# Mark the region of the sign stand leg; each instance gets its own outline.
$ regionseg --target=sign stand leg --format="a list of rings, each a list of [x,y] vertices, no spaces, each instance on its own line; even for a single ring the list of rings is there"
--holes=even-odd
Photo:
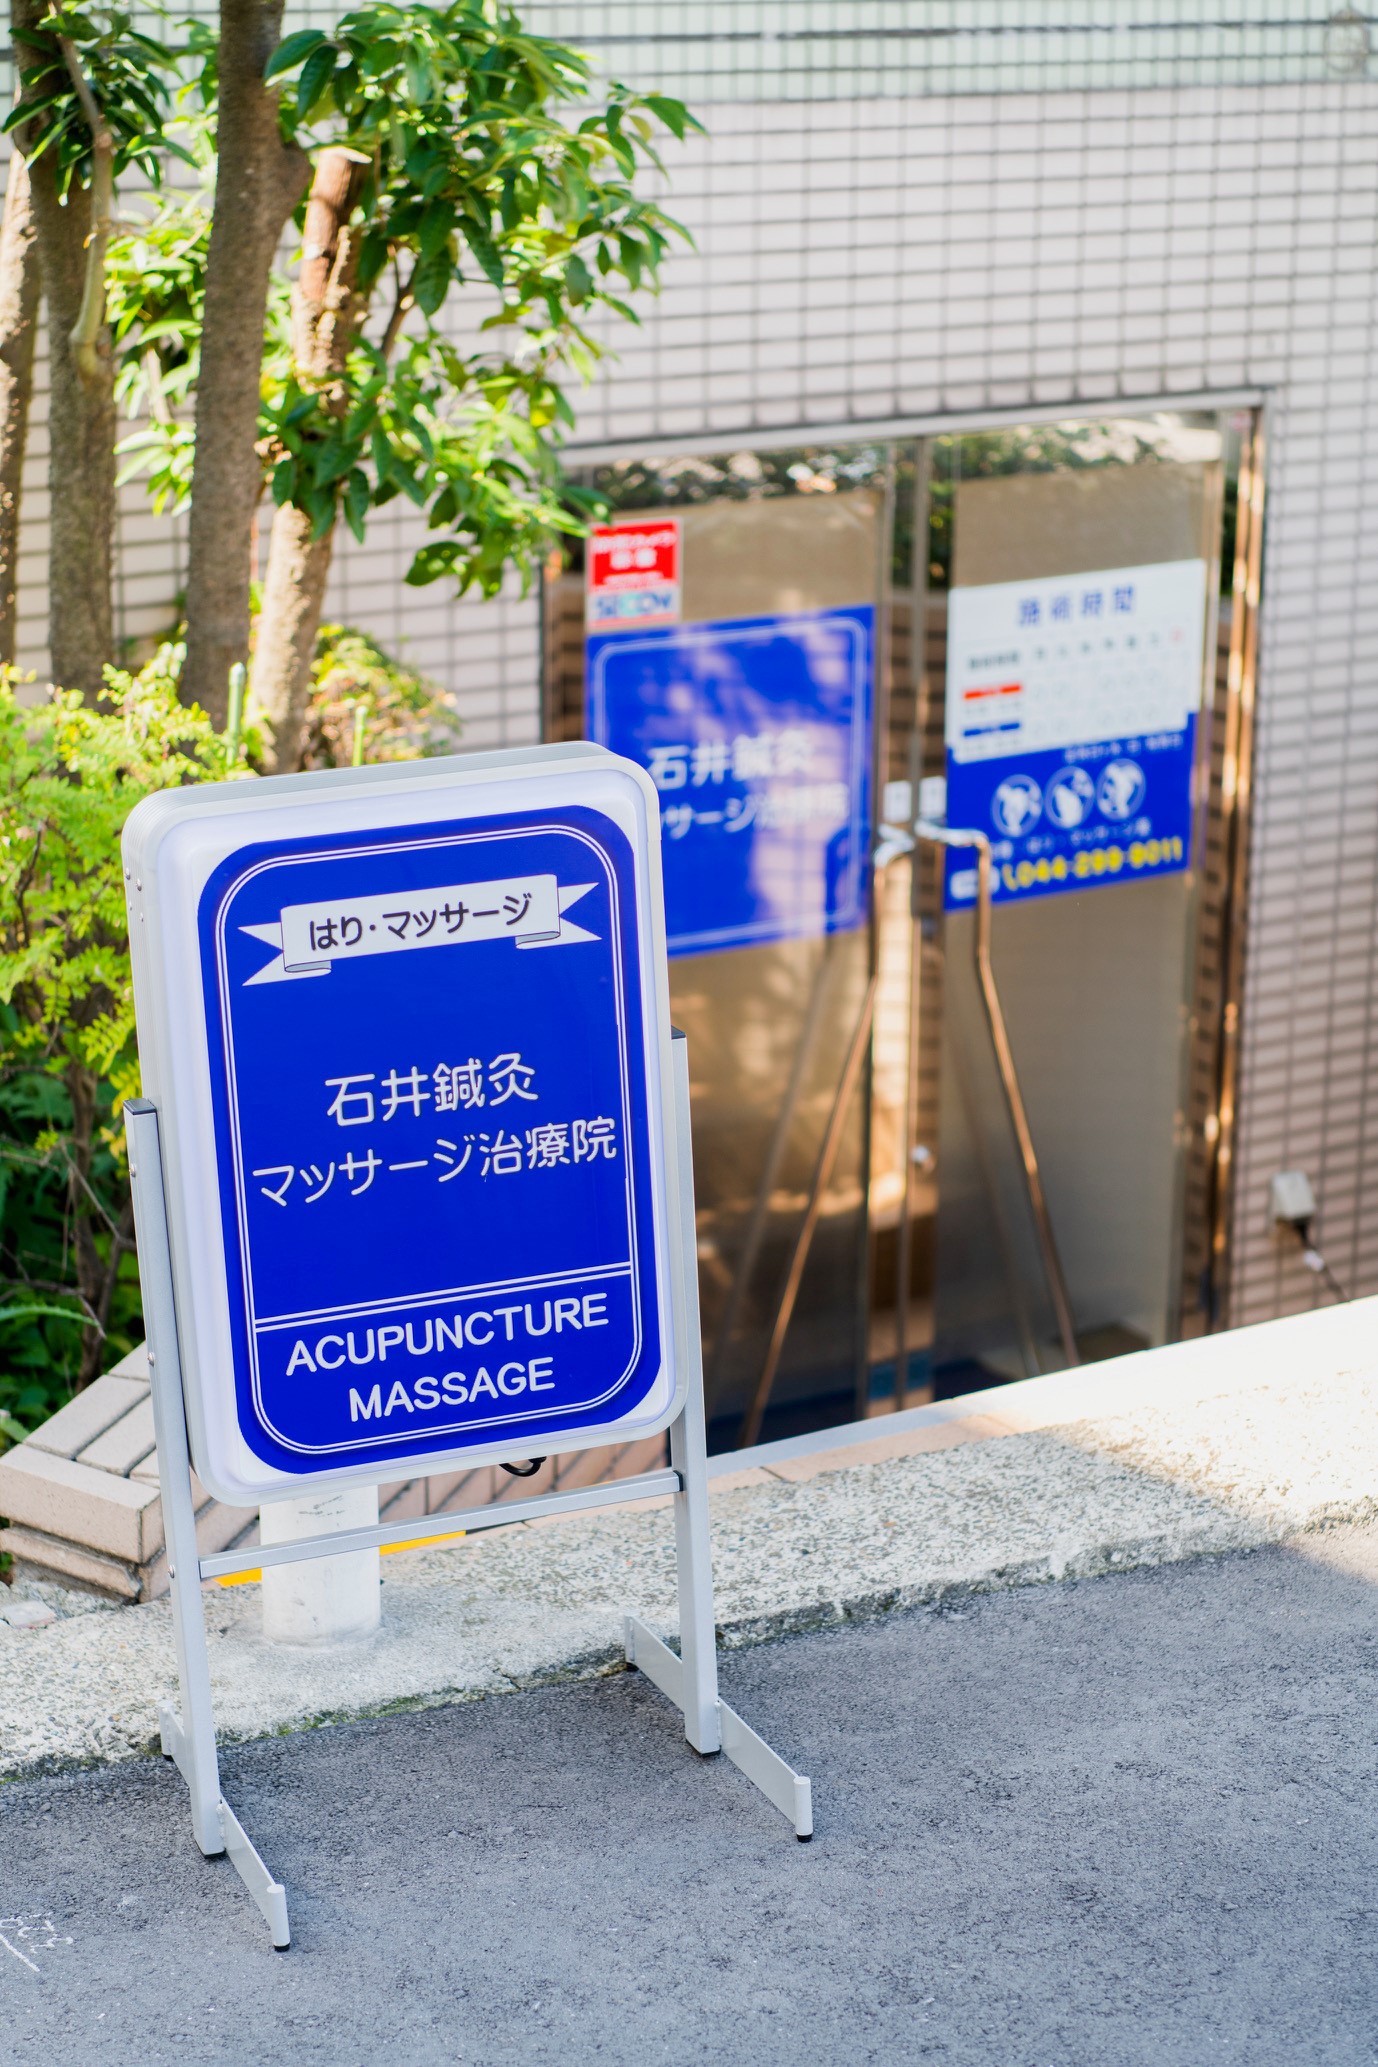
[[[162,1508],[181,1699],[180,1717],[168,1701],[159,1708],[162,1751],[176,1763],[189,1788],[193,1831],[201,1851],[209,1857],[227,1853],[268,1924],[275,1948],[286,1948],[290,1942],[285,1890],[271,1875],[221,1793],[176,1324],[157,1114],[150,1101],[127,1102],[125,1113],[158,1458]]]
[[[272,1875],[221,1793],[201,1582],[227,1559],[201,1559],[197,1542],[157,1113],[150,1100],[127,1102],[125,1113],[181,1700],[180,1713],[167,1701],[159,1709],[162,1751],[176,1763],[188,1786],[194,1837],[206,1857],[228,1855],[269,1927],[276,1949],[290,1945],[285,1889]],[[678,1655],[635,1615],[625,1619],[626,1657],[682,1710],[688,1743],[704,1757],[722,1751],[789,1820],[801,1842],[812,1836],[811,1782],[793,1769],[718,1696],[713,1604],[686,1043],[679,1035],[673,1043],[676,1113],[679,1136],[682,1315],[677,1351],[689,1378],[685,1408],[669,1428],[672,1473],[652,1474],[641,1484],[654,1493],[678,1479],[673,1495],[681,1633]],[[380,1545],[418,1527],[411,1522],[310,1539],[260,1552],[265,1565]],[[529,1512],[583,1511],[595,1488],[502,1510],[501,1520],[526,1519]],[[489,1510],[437,1519],[477,1527],[494,1525]]]
[[[670,1429],[670,1460],[682,1483],[674,1502],[681,1637],[678,1656],[635,1615],[625,1617],[626,1662],[642,1670],[684,1714],[686,1741],[703,1756],[722,1751],[792,1823],[799,1841],[807,1841],[813,1833],[811,1780],[793,1770],[718,1695],[706,1462],[706,1442],[691,1145],[687,1042],[677,1030],[672,1045],[680,1186],[679,1204],[684,1335],[677,1348],[688,1361],[689,1383],[685,1407]]]

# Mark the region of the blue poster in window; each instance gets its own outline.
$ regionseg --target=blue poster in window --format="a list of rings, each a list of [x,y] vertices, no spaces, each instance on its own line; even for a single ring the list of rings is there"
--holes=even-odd
[[[571,806],[523,814],[288,838],[237,848],[208,878],[198,916],[238,1423],[254,1454],[277,1469],[307,1474],[503,1442],[514,1456],[542,1449],[544,1430],[607,1424],[635,1411],[662,1369],[634,852],[625,831],[603,811]]]
[[[1004,902],[1088,889],[1185,870],[1190,865],[1198,714],[1202,699],[1207,563],[1196,559],[1017,582],[953,588],[949,599],[946,721],[947,825],[984,833],[992,842],[993,894]],[[978,877],[969,851],[946,851],[945,906],[959,910],[976,902]]]
[[[848,930],[865,918],[868,876],[874,610],[858,607],[591,636],[586,645],[588,736],[646,767],[659,792],[669,954],[695,954]]]

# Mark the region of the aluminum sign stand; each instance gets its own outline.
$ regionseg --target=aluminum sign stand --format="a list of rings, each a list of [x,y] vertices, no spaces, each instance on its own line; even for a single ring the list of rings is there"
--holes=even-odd
[[[690,1135],[687,1043],[678,1032],[672,1044],[682,1206],[683,1334],[676,1351],[690,1360],[686,1407],[669,1428],[671,1468],[607,1484],[297,1541],[254,1551],[258,1567],[512,1524],[541,1516],[595,1510],[670,1492],[673,1496],[681,1638],[678,1656],[635,1615],[625,1620],[626,1656],[683,1712],[687,1742],[703,1756],[721,1752],[789,1819],[800,1842],[812,1837],[811,1787],[718,1696]],[[180,1715],[170,1702],[159,1703],[162,1751],[176,1763],[189,1787],[194,1838],[206,1856],[228,1855],[268,1924],[273,1945],[282,1950],[291,1943],[285,1890],[273,1877],[221,1793],[201,1581],[244,1567],[244,1552],[198,1555],[157,1113],[153,1103],[138,1099],[125,1108],[181,1701]]]

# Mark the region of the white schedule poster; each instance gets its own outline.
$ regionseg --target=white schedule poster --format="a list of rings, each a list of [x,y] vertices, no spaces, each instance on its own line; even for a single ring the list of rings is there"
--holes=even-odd
[[[1196,723],[1201,701],[1208,565],[1200,558],[953,589],[949,601],[946,719],[947,823],[984,832],[995,842],[996,891],[1002,898],[1047,895],[1184,869],[1189,864]],[[949,853],[945,902],[958,909],[975,899],[975,871],[961,854]]]

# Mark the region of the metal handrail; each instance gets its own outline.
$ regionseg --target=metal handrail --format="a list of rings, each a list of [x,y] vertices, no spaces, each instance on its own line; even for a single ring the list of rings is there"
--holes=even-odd
[[[975,960],[982,1000],[1003,1092],[1015,1135],[1042,1262],[1067,1367],[1080,1366],[1071,1305],[994,974],[991,953],[991,842],[976,830],[951,829],[920,818],[911,830],[881,825],[881,841],[872,858],[873,884],[896,860],[911,854],[919,839],[947,847],[975,849],[979,868]],[[781,1292],[763,1364],[737,1440],[737,1448],[748,1448],[757,1441],[794,1311],[809,1252],[842,1137],[844,1124],[871,1034],[879,985],[879,965],[871,972],[830,1111],[804,1214]],[[908,1286],[897,1286],[901,1313],[907,1303]]]
[[[806,1261],[821,1210],[823,1194],[831,1177],[851,1099],[868,1046],[879,981],[878,967],[870,975],[829,1116],[803,1220],[798,1233],[760,1375],[736,1444],[740,1449],[753,1445],[757,1440],[797,1298]]]
[[[991,955],[992,867],[991,842],[986,835],[976,830],[950,828],[922,819],[915,822],[914,837],[945,847],[974,849],[977,853],[978,887],[975,961],[982,1000],[1005,1100],[1015,1134],[1045,1275],[1064,1355],[1070,1369],[1080,1365],[1071,1304],[994,974]]]

